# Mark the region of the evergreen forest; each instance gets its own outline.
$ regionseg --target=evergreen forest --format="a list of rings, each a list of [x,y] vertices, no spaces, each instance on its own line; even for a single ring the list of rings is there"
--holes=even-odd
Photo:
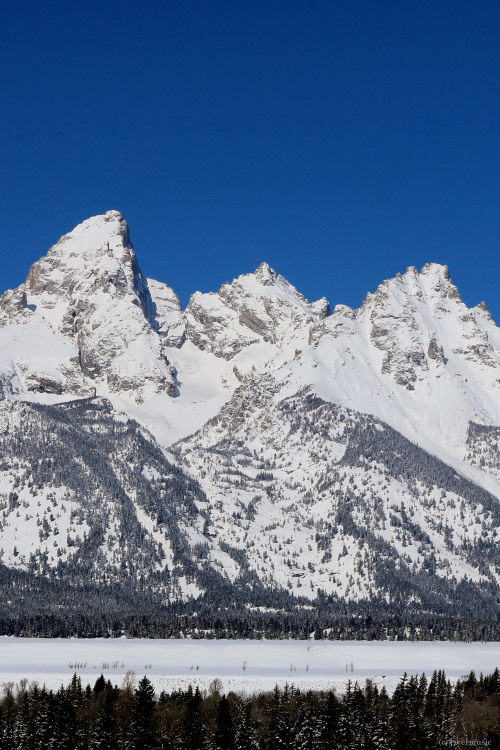
[[[442,746],[483,746],[495,749],[500,748],[500,673],[497,668],[490,676],[473,674],[452,684],[443,672],[434,672],[430,680],[425,676],[402,677],[392,696],[368,680],[363,687],[349,682],[342,696],[333,692],[303,692],[292,685],[255,695],[221,694],[222,684],[216,679],[204,694],[192,687],[156,696],[153,686],[145,675],[137,684],[134,675],[128,675],[121,687],[114,686],[101,675],[93,686],[83,687],[76,673],[69,684],[54,692],[34,683],[6,684],[0,704],[0,750],[167,750],[339,750],[428,750]]]

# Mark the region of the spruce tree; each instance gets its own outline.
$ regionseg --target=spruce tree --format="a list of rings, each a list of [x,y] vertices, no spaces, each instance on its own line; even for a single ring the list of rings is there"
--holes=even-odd
[[[330,691],[326,700],[320,708],[319,717],[319,737],[317,741],[320,750],[336,750],[339,724],[341,710],[340,703],[332,691]]]
[[[355,712],[355,705],[353,687],[351,681],[348,680],[345,693],[342,702],[342,707],[339,719],[337,734],[340,746],[346,750],[350,750],[354,747],[355,748],[359,738],[359,733],[358,718]]]
[[[260,747],[254,726],[251,720],[250,711],[250,707],[246,705],[240,712],[235,725],[235,750],[260,750]]]
[[[89,746],[89,750],[121,750],[114,707],[114,700],[112,692],[108,690],[103,703],[98,717],[93,728],[91,739]]]
[[[68,698],[65,691],[62,687],[55,696],[53,705],[55,728],[53,743],[53,750],[77,750],[80,744],[79,740],[81,737],[79,727],[75,710],[71,702]]]
[[[234,750],[235,745],[232,719],[228,700],[224,694],[219,702],[216,719],[215,728],[213,739],[213,746],[214,750]]]
[[[380,692],[377,696],[375,711],[375,715],[373,720],[370,750],[385,750],[389,747],[388,740],[388,730],[389,698],[385,686],[383,686]]]
[[[57,730],[55,717],[54,704],[54,698],[52,693],[47,691],[44,686],[40,692],[39,701],[39,708],[34,721],[35,750],[46,750],[51,747]]]
[[[182,750],[205,750],[206,729],[200,711],[201,697],[198,686],[193,694],[191,686],[188,692],[188,698],[185,715],[182,724],[179,748]]]
[[[16,747],[19,750],[33,750],[34,746],[33,735],[33,723],[31,718],[30,705],[28,694],[24,693],[19,703],[13,732]],[[3,747],[1,739],[0,741],[0,747]]]
[[[155,750],[156,746],[155,735],[155,708],[156,706],[154,688],[149,679],[145,675],[139,683],[135,693],[133,707],[132,719],[130,727],[131,739],[131,750]]]
[[[318,750],[321,733],[321,729],[319,721],[314,715],[309,705],[305,705],[300,711],[298,717],[294,734],[293,743],[293,750]]]
[[[287,685],[282,693],[276,685],[273,693],[273,697],[270,706],[271,717],[268,728],[266,746],[267,750],[290,750],[293,740],[292,728],[287,708],[287,704],[289,699],[289,691]]]

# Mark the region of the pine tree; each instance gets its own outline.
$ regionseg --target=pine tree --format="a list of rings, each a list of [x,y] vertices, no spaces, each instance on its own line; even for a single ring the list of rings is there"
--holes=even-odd
[[[251,720],[250,711],[250,707],[248,706],[241,710],[237,719],[235,727],[235,750],[260,750],[260,746],[258,742],[255,730]]]
[[[92,731],[91,740],[89,746],[89,750],[120,750],[120,745],[114,707],[114,700],[112,692],[108,690],[103,703],[98,717]]]
[[[29,697],[27,693],[24,693],[19,704],[13,732],[15,745],[18,750],[33,750],[34,746],[33,733],[33,723],[31,718]],[[0,741],[0,747],[3,747],[1,740]]]
[[[318,750],[320,746],[321,727],[319,721],[314,715],[309,705],[305,705],[300,711],[297,719],[295,735],[293,741],[293,750]]]
[[[54,750],[77,750],[79,743],[80,733],[75,710],[71,702],[68,698],[65,690],[62,687],[55,696],[53,705],[55,728],[54,736],[52,746]]]
[[[363,724],[363,750],[384,750],[387,746],[386,715],[385,711],[386,697],[385,693],[379,694],[378,689],[369,678],[365,682],[364,695]]]
[[[500,695],[500,671],[498,667],[496,667],[489,679],[488,685],[489,693],[494,694]]]
[[[405,744],[409,741],[408,732],[406,705],[407,674],[405,673],[396,687],[390,702],[389,721],[389,746],[396,748],[406,748],[407,744]]]
[[[389,732],[391,740],[395,747],[401,746],[411,750],[429,750],[434,747],[434,738],[426,717],[426,711],[423,699],[426,683],[414,676],[408,678],[406,673],[396,688],[390,703]],[[428,691],[434,696],[434,684],[432,680]]]
[[[384,685],[377,697],[375,709],[375,713],[372,726],[369,750],[385,750],[389,747],[388,740],[388,724],[389,696]]]
[[[76,673],[74,673],[71,680],[66,692],[68,697],[71,701],[74,707],[78,707],[82,703],[83,699],[83,693],[81,679]]]
[[[228,700],[224,694],[219,702],[216,719],[215,728],[213,739],[213,746],[214,750],[234,750],[235,745],[232,719]]]
[[[454,705],[453,696],[453,690],[450,682],[446,680],[445,671],[434,672],[429,686],[424,712],[427,716],[432,718],[432,725],[433,729],[432,736],[434,743],[444,740],[449,736],[453,723],[453,709]],[[477,682],[474,687],[474,693],[478,688]]]
[[[135,692],[131,725],[130,727],[131,737],[131,750],[154,750],[156,747],[155,734],[155,710],[156,706],[154,688],[148,678],[145,675],[139,683]]]
[[[289,750],[292,745],[293,739],[291,724],[287,709],[287,704],[290,698],[288,685],[282,693],[276,685],[273,693],[273,697],[270,705],[271,717],[267,731],[266,750]]]
[[[102,674],[101,674],[94,684],[93,693],[97,695],[98,694],[104,690],[105,690],[106,686],[106,681]]]
[[[360,729],[357,712],[353,686],[350,680],[348,680],[345,693],[343,697],[337,732],[339,743],[342,748],[346,750],[351,750],[351,748],[357,748],[360,736]]]
[[[56,735],[56,724],[54,706],[54,699],[53,694],[48,692],[45,688],[41,689],[39,697],[39,708],[34,721],[35,750],[46,750],[51,747],[53,739]]]
[[[15,702],[13,692],[13,683],[7,683],[4,687],[4,698],[2,702],[3,704],[0,710],[1,715],[3,712],[3,717],[0,717],[0,727],[3,723],[3,731],[1,739],[2,743],[0,747],[4,750],[15,750],[15,745],[14,730],[16,711]]]
[[[180,742],[180,748],[183,750],[205,750],[206,729],[200,711],[201,697],[198,686],[193,694],[191,686],[189,686],[186,712],[182,724]]]

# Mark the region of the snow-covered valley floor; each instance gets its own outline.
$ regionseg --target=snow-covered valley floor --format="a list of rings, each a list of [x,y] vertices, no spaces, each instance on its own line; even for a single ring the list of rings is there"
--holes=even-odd
[[[190,683],[204,691],[215,678],[219,679],[225,692],[232,690],[248,694],[272,689],[276,685],[293,684],[304,690],[322,690],[334,688],[342,692],[348,679],[363,683],[368,676],[380,687],[384,684],[390,693],[404,673],[413,674],[426,673],[429,677],[435,669],[444,669],[450,679],[466,675],[472,670],[489,674],[500,664],[500,643],[322,641],[172,640],[124,639],[31,639],[0,637],[0,684],[27,679],[54,689],[68,683],[75,672],[80,675],[84,684],[93,682],[101,673],[114,684],[121,685],[124,679],[139,678],[146,674],[158,691],[186,688]]]

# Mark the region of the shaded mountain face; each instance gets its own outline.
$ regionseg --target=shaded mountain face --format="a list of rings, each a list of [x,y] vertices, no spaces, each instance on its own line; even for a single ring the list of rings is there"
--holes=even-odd
[[[190,591],[199,592],[192,580],[190,542],[203,528],[204,520],[198,509],[206,502],[203,494],[179,469],[168,462],[154,440],[133,421],[114,411],[109,403],[101,399],[86,399],[53,406],[15,402],[5,405],[2,411],[3,429],[0,439],[3,478],[2,493],[7,502],[2,503],[3,560],[37,575],[51,575],[80,584],[92,582],[97,585],[116,582],[133,577],[143,581],[155,581],[154,587],[168,599]],[[189,582],[185,577],[189,569]]]
[[[32,575],[99,587],[123,583],[153,592],[159,603],[223,595],[251,605],[278,596],[301,602],[379,602],[410,605],[419,612],[497,611],[500,568],[496,542],[500,515],[500,332],[484,304],[467,309],[445,266],[429,264],[382,283],[357,311],[338,304],[332,313],[326,299],[311,303],[266,264],[209,294],[195,293],[184,312],[171,287],[143,277],[122,216],[114,210],[81,223],[33,265],[25,283],[0,297],[0,535],[1,563]]]

